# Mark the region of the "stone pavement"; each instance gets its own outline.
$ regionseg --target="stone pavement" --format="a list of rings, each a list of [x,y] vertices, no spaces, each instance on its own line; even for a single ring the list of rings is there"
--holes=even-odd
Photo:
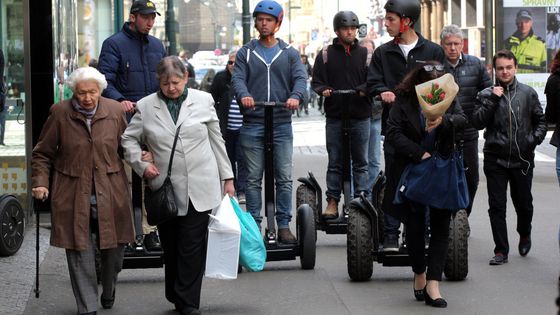
[[[36,272],[35,265],[35,259],[36,255],[35,246],[36,239],[35,228],[35,223],[33,222],[27,226],[24,240],[21,248],[15,255],[8,257],[0,257],[0,315],[16,315],[23,314],[28,300],[30,296],[34,296],[33,290],[35,287],[35,276]],[[50,231],[42,227],[39,232],[40,236],[40,261],[43,261],[49,246],[49,239]],[[41,290],[48,290],[44,286]]]

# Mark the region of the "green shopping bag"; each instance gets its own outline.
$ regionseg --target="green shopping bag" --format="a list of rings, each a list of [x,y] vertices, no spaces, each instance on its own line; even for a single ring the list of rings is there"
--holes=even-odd
[[[240,252],[239,263],[249,271],[262,271],[266,261],[266,249],[259,229],[253,217],[248,213],[242,210],[238,203],[234,198],[230,198],[232,204],[235,212],[239,220],[241,231]]]

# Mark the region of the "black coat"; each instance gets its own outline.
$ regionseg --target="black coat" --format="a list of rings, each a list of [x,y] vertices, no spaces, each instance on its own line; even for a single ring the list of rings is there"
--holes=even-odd
[[[346,52],[343,45],[339,43],[338,37],[333,42],[327,49],[327,62],[323,61],[323,56],[320,52],[316,59],[313,70],[312,87],[317,94],[322,95],[322,92],[327,89],[340,90],[353,90],[360,91],[367,95],[367,87],[366,83],[367,75],[367,58],[368,52],[366,48],[359,45],[357,40],[350,46],[350,50]],[[363,97],[358,95],[344,96],[346,95],[333,95],[324,99],[324,105],[326,117],[331,118],[341,119],[346,109],[350,119],[362,119],[371,118],[372,113],[371,104],[371,99],[367,96]]]
[[[386,150],[390,148],[390,160],[386,162],[385,174],[387,179],[382,209],[386,212],[405,221],[408,215],[409,208],[406,204],[394,205],[393,201],[400,178],[406,166],[411,163],[419,163],[422,159],[423,154],[427,151],[420,145],[426,134],[426,132],[421,125],[420,106],[415,95],[411,96],[398,94],[395,102],[391,108],[387,124],[387,131],[384,145]],[[453,127],[456,133],[461,131],[467,125],[467,119],[461,107],[454,101],[443,117],[442,124],[437,128],[436,140],[438,151],[445,155],[449,154],[453,148]],[[456,137],[455,141],[460,140]]]
[[[234,92],[231,86],[231,80],[232,74],[226,69],[217,73],[214,78],[210,90],[210,92],[214,100],[218,118],[220,123],[220,128],[222,135],[225,135],[226,130],[228,125],[229,111],[232,100],[234,96]]]
[[[546,83],[545,92],[547,100],[547,104],[546,109],[545,116],[547,123],[556,124],[550,143],[556,147],[560,147],[560,73],[557,72],[550,75]]]
[[[445,55],[443,49],[438,45],[424,38],[420,33],[416,33],[418,37],[417,45],[411,50],[406,58],[403,53],[398,44],[393,41],[387,42],[375,49],[369,68],[367,78],[367,89],[372,98],[383,92],[390,91],[394,91],[395,87],[403,80],[404,76],[417,66],[420,63],[435,60],[443,64],[445,60]],[[391,105],[387,104],[383,104],[382,121],[382,133],[386,135],[386,122]]]
[[[450,66],[449,62],[445,61],[446,70],[454,76],[455,81],[460,88],[458,95],[458,100],[469,121],[467,126],[462,133],[462,138],[467,141],[478,140],[478,130],[470,124],[475,107],[477,94],[484,89],[492,85],[492,82],[487,72],[484,64],[481,60],[474,56],[462,54],[462,58],[457,66],[454,68]]]
[[[478,94],[477,101],[477,107],[473,115],[472,124],[477,128],[486,128],[484,134],[485,142],[483,151],[485,160],[495,161],[500,165],[507,168],[525,168],[528,160],[534,166],[534,151],[537,145],[543,141],[546,135],[546,124],[541,105],[535,90],[529,86],[521,83],[515,79],[512,83],[504,88],[504,95],[499,97],[492,93],[492,88],[487,88]]]

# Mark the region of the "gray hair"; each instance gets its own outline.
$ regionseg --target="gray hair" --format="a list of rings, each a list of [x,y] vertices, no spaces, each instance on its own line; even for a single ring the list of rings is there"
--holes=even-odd
[[[76,85],[81,82],[88,81],[96,81],[101,93],[107,86],[107,82],[105,76],[99,72],[96,68],[87,66],[85,67],[81,67],[72,72],[69,77],[66,81],[66,83],[73,93],[75,91]]]
[[[187,71],[182,61],[176,56],[167,56],[162,59],[158,64],[156,70],[156,76],[159,81],[163,78],[167,78],[171,76],[176,76],[183,79],[187,77]]]
[[[443,40],[447,37],[450,36],[456,36],[462,39],[463,39],[463,35],[462,31],[457,25],[453,24],[443,27],[443,28],[440,35],[440,39]]]
[[[230,51],[228,55],[228,57],[236,56],[238,51],[237,49]]]

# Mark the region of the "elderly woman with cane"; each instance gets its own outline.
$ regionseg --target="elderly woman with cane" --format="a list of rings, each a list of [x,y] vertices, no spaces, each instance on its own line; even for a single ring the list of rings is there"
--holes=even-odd
[[[32,194],[35,199],[45,200],[51,195],[51,245],[65,248],[72,287],[79,314],[96,314],[98,307],[98,290],[95,263],[95,248],[101,249],[101,282],[103,289],[101,300],[103,308],[111,308],[114,302],[117,277],[122,268],[124,245],[134,240],[131,206],[128,183],[121,158],[120,138],[127,125],[123,111],[118,102],[100,96],[107,83],[104,76],[94,68],[84,67],[76,70],[68,78],[67,83],[74,94],[72,98],[52,106],[47,120],[32,154]]]

